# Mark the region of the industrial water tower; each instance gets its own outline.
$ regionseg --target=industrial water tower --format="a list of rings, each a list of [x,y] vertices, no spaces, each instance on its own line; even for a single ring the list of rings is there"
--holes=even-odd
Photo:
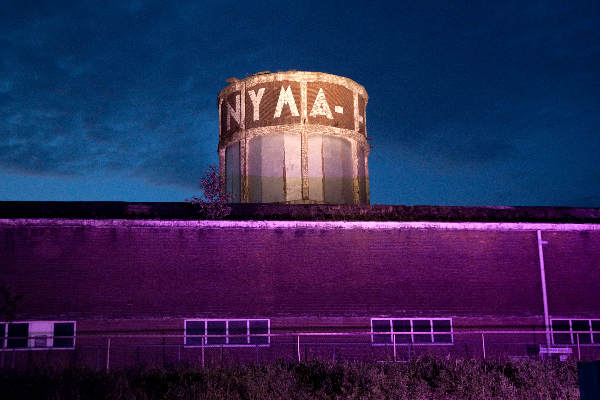
[[[366,121],[366,108],[368,96],[364,87],[348,78],[324,73],[295,71],[273,73],[259,73],[241,80],[230,78],[230,84],[219,93],[218,99],[220,130],[218,150],[221,176],[225,176],[227,191],[233,203],[348,204],[369,204],[368,156],[370,147],[367,142]]]

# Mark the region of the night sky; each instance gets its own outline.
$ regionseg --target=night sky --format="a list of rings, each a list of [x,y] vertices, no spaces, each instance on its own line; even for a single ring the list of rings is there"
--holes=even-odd
[[[198,193],[197,184],[208,165],[218,163],[217,95],[229,77],[243,78],[259,71],[309,70],[346,76],[365,86],[370,98],[367,108],[367,130],[373,146],[369,160],[372,204],[482,205],[534,205],[600,207],[600,2],[594,1],[438,2],[331,2],[323,1],[181,2],[116,1],[13,3],[3,1],[0,17],[0,200],[80,200],[181,201]]]

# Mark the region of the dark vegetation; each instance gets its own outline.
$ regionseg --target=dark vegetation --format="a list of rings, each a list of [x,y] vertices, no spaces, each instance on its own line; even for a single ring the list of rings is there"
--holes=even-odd
[[[237,203],[224,205],[231,211],[223,218],[229,220],[301,220],[324,221],[424,221],[467,222],[509,222],[596,223],[600,222],[600,208],[534,207],[480,207],[434,206],[378,205],[283,204]],[[197,220],[206,218],[202,213],[196,201],[192,199],[187,202],[132,202],[98,201],[48,202],[24,201],[8,201],[0,202],[0,218],[50,218],[123,219]]]
[[[338,363],[309,362],[305,363],[278,362],[259,365],[238,365],[229,367],[197,369],[180,367],[169,369],[114,371],[107,373],[81,369],[69,369],[61,371],[39,370],[24,372],[5,370],[0,374],[0,391],[3,399],[43,398],[48,399],[400,399],[579,399],[576,364],[572,362],[512,361],[438,359],[426,356],[405,364],[352,362]]]
[[[228,204],[229,200],[226,190],[224,177],[219,175],[218,168],[214,165],[210,165],[201,179],[200,186],[201,193],[200,196],[194,196],[187,201],[196,207],[200,216],[211,219],[220,219],[225,217],[230,214],[231,210]]]

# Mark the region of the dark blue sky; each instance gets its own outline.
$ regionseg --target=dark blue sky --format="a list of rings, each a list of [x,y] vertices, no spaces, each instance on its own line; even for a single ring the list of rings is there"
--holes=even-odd
[[[346,76],[364,85],[370,97],[367,112],[367,127],[373,148],[369,159],[372,204],[600,206],[600,1],[433,2],[304,1],[187,3],[134,1],[61,3],[57,1],[30,3],[19,1],[3,5],[0,21],[0,200],[86,200],[181,201],[197,193],[197,184],[208,164],[216,164],[218,135],[216,97],[230,76],[241,78],[256,72],[294,69],[326,72]]]

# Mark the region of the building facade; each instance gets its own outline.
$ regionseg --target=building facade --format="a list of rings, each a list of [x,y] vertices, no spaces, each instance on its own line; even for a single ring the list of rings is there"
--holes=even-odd
[[[473,356],[534,356],[551,351],[582,359],[600,356],[600,214],[597,209],[516,208],[511,210],[449,207],[440,215],[435,207],[399,211],[390,207],[355,207],[285,206],[250,210],[235,209],[230,220],[212,221],[196,220],[187,205],[170,206],[158,203],[57,204],[24,206],[6,203],[0,223],[1,236],[0,283],[9,289],[4,310],[15,311],[0,323],[3,365],[28,364],[36,357],[97,366],[123,366],[144,363],[250,361],[282,358],[403,359],[424,352]],[[325,211],[326,218],[308,217],[317,210]],[[281,220],[283,210],[289,217],[297,220]]]

